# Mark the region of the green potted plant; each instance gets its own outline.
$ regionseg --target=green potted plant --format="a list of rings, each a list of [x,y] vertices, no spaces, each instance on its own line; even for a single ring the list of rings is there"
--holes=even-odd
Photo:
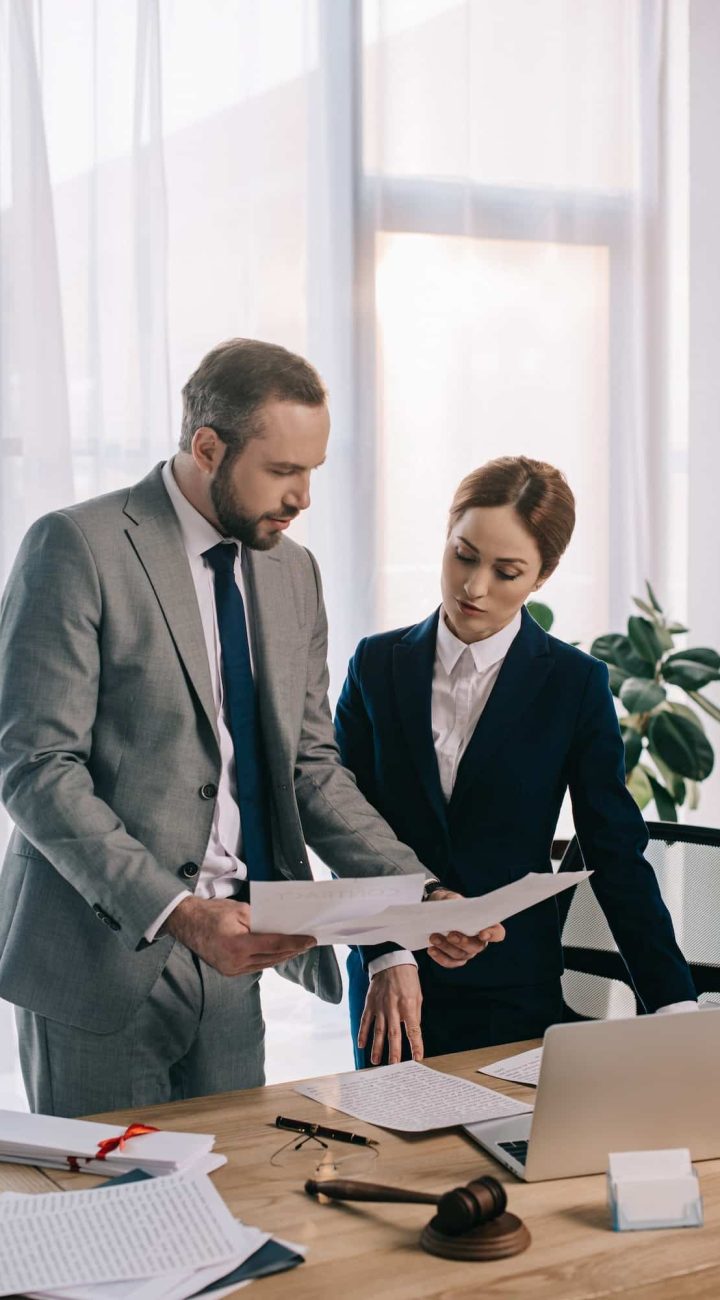
[[[701,692],[709,683],[720,680],[720,654],[711,648],[674,649],[674,638],[690,630],[666,617],[650,585],[646,583],[648,601],[632,598],[641,613],[630,616],[626,634],[609,633],[594,639],[589,652],[608,665],[611,689],[625,711],[619,718],[625,749],[626,783],[641,810],[653,800],[661,820],[676,821],[679,806],[698,807],[700,783],[710,775],[714,765],[714,753],[698,710],[720,722],[720,709]],[[554,621],[551,610],[540,602],[530,602],[527,609],[547,631]]]

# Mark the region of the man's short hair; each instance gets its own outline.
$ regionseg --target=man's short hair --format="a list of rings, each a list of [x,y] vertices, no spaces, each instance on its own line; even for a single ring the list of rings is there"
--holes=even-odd
[[[203,425],[213,428],[234,454],[240,452],[251,438],[262,434],[262,425],[257,412],[270,400],[294,402],[310,406],[323,405],[327,398],[326,389],[318,373],[306,360],[278,345],[256,340],[237,338],[223,343],[212,349],[202,360],[183,388],[183,416],[179,445],[181,450],[190,451],[194,432]]]

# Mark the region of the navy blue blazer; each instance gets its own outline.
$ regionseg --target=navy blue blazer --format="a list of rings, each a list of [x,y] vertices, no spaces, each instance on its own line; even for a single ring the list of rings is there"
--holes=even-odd
[[[355,774],[360,789],[402,839],[447,886],[467,896],[480,895],[528,873],[551,871],[551,847],[564,794],[570,790],[575,827],[592,885],[645,1009],[697,997],[690,972],[676,942],[671,919],[661,897],[654,872],[643,856],[648,839],[644,821],[625,785],[623,746],[605,664],[544,632],[523,608],[521,627],[507,654],[493,690],[460,762],[452,797],[447,804],[441,789],[431,729],[431,693],[438,611],[418,625],[368,637],[357,646],[337,708],[336,733],[344,764]],[[557,904],[553,898],[506,921],[506,939],[459,970],[447,971],[433,963],[433,978],[490,990],[558,979],[563,967]]]

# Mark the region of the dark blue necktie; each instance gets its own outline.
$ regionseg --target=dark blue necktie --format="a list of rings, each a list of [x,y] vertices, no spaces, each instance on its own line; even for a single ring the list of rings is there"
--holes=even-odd
[[[250,880],[267,880],[272,878],[272,854],[267,802],[267,786],[255,687],[252,671],[243,598],[235,580],[234,567],[237,551],[236,543],[219,543],[203,554],[214,571],[214,587],[221,647],[222,671],[227,718],[234,748],[238,802],[240,808],[244,859]]]

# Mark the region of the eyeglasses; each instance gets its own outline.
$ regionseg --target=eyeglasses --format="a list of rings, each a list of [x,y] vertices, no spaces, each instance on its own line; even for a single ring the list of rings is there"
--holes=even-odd
[[[278,1127],[287,1128],[292,1126],[296,1128],[294,1135],[270,1156],[270,1164],[277,1168],[290,1168],[307,1177],[313,1175],[321,1179],[333,1177],[339,1172],[360,1172],[373,1164],[379,1153],[377,1141],[363,1140],[362,1144],[348,1143],[349,1134],[339,1138],[320,1126],[307,1124],[300,1127],[301,1122],[283,1121],[278,1117]]]

